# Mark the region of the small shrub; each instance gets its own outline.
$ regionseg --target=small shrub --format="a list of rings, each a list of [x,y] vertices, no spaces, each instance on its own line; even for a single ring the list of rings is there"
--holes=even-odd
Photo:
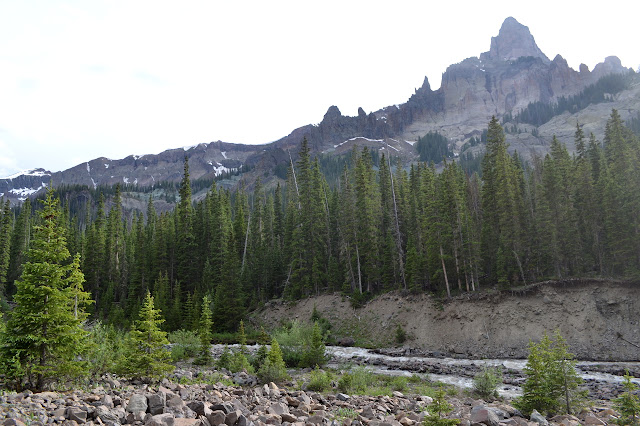
[[[407,389],[408,381],[409,380],[405,377],[401,376],[397,376],[392,378],[389,384],[392,390],[397,391],[403,392]]]
[[[344,393],[350,393],[350,392],[353,387],[353,376],[349,373],[344,373],[340,378],[337,385],[339,390]]]
[[[367,392],[367,388],[373,386],[377,381],[375,374],[370,370],[364,367],[358,367],[353,369],[352,380],[352,388],[354,392],[361,393],[363,394]]]
[[[428,407],[429,414],[423,419],[423,425],[428,426],[453,426],[460,423],[460,419],[449,419],[443,417],[453,409],[453,406],[448,403],[445,398],[445,391],[441,389],[437,391],[432,403]]]
[[[282,352],[276,339],[274,338],[271,343],[271,348],[264,363],[263,363],[258,372],[258,376],[263,383],[270,382],[280,383],[288,379],[289,377],[286,370],[285,364],[282,358]]]
[[[402,328],[400,324],[398,324],[396,329],[395,332],[395,340],[398,345],[402,345],[407,339],[407,335],[406,331]]]
[[[201,344],[198,334],[192,331],[184,330],[179,330],[169,333],[168,338],[169,342],[172,343],[171,350],[171,358],[173,362],[182,360],[196,356]]]
[[[326,362],[326,348],[323,339],[322,333],[318,322],[315,322],[313,326],[311,338],[308,344],[305,348],[301,358],[300,366],[304,367],[323,366]]]
[[[496,368],[491,368],[485,367],[482,371],[475,375],[473,382],[473,390],[477,395],[486,400],[498,398],[497,386],[502,382],[502,373],[500,369]]]
[[[330,388],[331,386],[332,375],[328,372],[322,370],[316,366],[316,368],[310,372],[310,380],[307,386],[308,389],[314,391],[318,392],[322,392]]]
[[[122,330],[117,328],[112,325],[106,325],[100,322],[97,322],[89,327],[89,338],[91,342],[86,358],[89,364],[89,373],[91,376],[98,377],[108,372],[112,372],[119,361],[124,356],[126,333]]]
[[[623,386],[626,390],[619,397],[614,400],[614,406],[620,413],[620,417],[614,422],[620,425],[629,425],[636,426],[640,424],[640,398],[634,393],[638,390],[638,386],[635,383],[631,382],[631,377],[627,371],[624,377]]]

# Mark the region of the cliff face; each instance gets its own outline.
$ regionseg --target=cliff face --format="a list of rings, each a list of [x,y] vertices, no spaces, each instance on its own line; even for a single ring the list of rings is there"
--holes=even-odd
[[[591,71],[583,64],[577,72],[569,67],[566,60],[559,55],[551,61],[538,47],[528,28],[510,17],[505,20],[497,36],[492,37],[489,51],[450,66],[443,75],[440,89],[432,90],[427,79],[404,104],[389,106],[368,114],[360,108],[356,117],[343,116],[337,106],[331,106],[319,124],[300,127],[278,141],[261,146],[250,146],[217,141],[188,148],[169,150],[156,155],[131,156],[118,160],[99,158],[56,173],[30,171],[22,175],[0,180],[0,193],[15,202],[42,191],[51,178],[55,184],[78,184],[93,187],[123,183],[151,186],[160,181],[177,181],[181,180],[184,155],[188,156],[192,179],[210,178],[246,165],[253,169],[245,178],[250,183],[259,176],[267,184],[275,179],[274,169],[295,160],[302,139],[306,137],[313,153],[340,155],[350,151],[355,146],[365,145],[374,150],[387,151],[406,162],[417,161],[417,154],[411,144],[430,131],[438,131],[454,142],[454,150],[460,150],[469,138],[480,134],[494,114],[499,118],[508,113],[515,115],[533,101],[553,102],[561,97],[575,95],[607,74],[627,72],[617,57],[608,57]],[[507,135],[507,142],[525,157],[545,153],[554,134],[571,148],[573,131],[577,122],[599,137],[612,108],[619,109],[623,120],[636,115],[640,108],[640,88],[634,87],[616,96],[612,103],[591,106],[578,114],[557,117],[540,127],[536,137],[531,135],[532,126],[523,125],[524,133]]]

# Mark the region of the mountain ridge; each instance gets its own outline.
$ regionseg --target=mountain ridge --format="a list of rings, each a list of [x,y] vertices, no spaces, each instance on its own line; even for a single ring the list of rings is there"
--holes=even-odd
[[[491,117],[517,113],[533,102],[553,103],[562,97],[574,95],[607,74],[629,72],[616,56],[609,56],[591,71],[583,63],[577,71],[569,67],[566,60],[558,54],[552,61],[539,49],[528,28],[509,16],[502,25],[497,36],[492,37],[489,51],[449,66],[443,75],[440,89],[432,90],[426,76],[421,87],[403,104],[390,105],[368,114],[360,107],[356,116],[343,116],[337,106],[329,107],[320,124],[301,126],[276,141],[261,145],[247,145],[218,141],[166,150],[158,154],[132,155],[116,160],[100,157],[59,172],[42,171],[40,176],[25,174],[11,178],[0,179],[0,194],[15,203],[21,202],[28,196],[36,196],[50,181],[55,185],[85,185],[91,188],[119,183],[152,186],[161,181],[178,182],[182,175],[182,162],[186,154],[189,159],[192,179],[214,179],[243,167],[252,170],[242,176],[250,183],[260,176],[268,182],[277,181],[273,168],[294,161],[302,139],[306,137],[313,154],[341,155],[357,146],[366,145],[379,151],[387,150],[407,164],[419,160],[412,143],[429,132],[437,131],[450,139],[455,153],[461,153],[469,139],[480,135]],[[544,154],[554,133],[562,133],[561,141],[571,145],[571,139],[563,135],[579,121],[584,124],[584,118],[570,116],[552,126],[541,126],[540,136],[533,136],[533,126],[521,125],[526,135],[508,135],[507,140],[527,158]],[[638,112],[640,94],[635,88],[631,97],[639,101],[622,111],[623,120]],[[608,115],[591,113],[587,127],[601,128]],[[238,181],[227,181],[223,185],[234,186]]]

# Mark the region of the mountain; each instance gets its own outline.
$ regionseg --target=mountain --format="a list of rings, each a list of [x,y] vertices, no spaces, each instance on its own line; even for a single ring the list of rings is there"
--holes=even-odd
[[[577,71],[569,67],[566,60],[559,55],[551,60],[540,50],[528,28],[510,16],[504,22],[497,36],[492,37],[489,51],[450,66],[443,75],[440,89],[432,90],[426,76],[423,84],[404,104],[389,106],[368,114],[360,107],[357,116],[344,116],[336,106],[331,106],[319,124],[300,127],[281,139],[265,145],[244,145],[217,141],[186,148],[168,150],[156,155],[131,156],[118,160],[98,158],[63,171],[53,173],[38,169],[0,180],[0,194],[17,203],[38,193],[51,181],[56,185],[85,185],[91,188],[119,183],[148,187],[164,182],[177,182],[181,179],[184,155],[188,157],[192,179],[214,180],[224,178],[220,184],[234,186],[241,178],[250,184],[259,176],[267,185],[278,180],[275,170],[294,161],[301,141],[305,136],[313,153],[334,156],[350,152],[354,146],[363,146],[398,157],[406,164],[419,159],[413,144],[426,133],[436,131],[450,139],[454,152],[479,152],[481,147],[468,148],[470,139],[481,135],[492,115],[506,120],[506,126],[513,130],[506,136],[512,150],[517,150],[525,159],[546,153],[554,134],[571,149],[576,123],[583,125],[586,132],[601,132],[612,108],[617,108],[624,120],[637,116],[640,109],[640,85],[637,81],[618,93],[609,95],[606,103],[594,103],[579,111],[563,113],[538,126],[510,120],[532,103],[540,102],[549,105],[578,94],[608,75],[634,72],[623,66],[617,57],[608,57],[591,71],[583,64]]]

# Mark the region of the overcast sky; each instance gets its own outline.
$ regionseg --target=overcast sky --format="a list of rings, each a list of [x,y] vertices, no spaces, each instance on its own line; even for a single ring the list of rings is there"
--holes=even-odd
[[[488,50],[504,19],[511,15],[530,29],[539,47],[551,59],[560,53],[575,70],[582,62],[592,67],[609,55],[617,55],[625,66],[638,69],[640,61],[638,18],[633,2],[611,0],[597,7],[574,1],[503,2],[455,1],[442,2],[414,1],[245,1],[116,1],[0,0],[0,176],[7,176],[19,170],[40,167],[56,172],[100,156],[116,159],[132,154],[158,153],[166,149],[219,140],[250,144],[271,142],[306,124],[320,122],[329,105],[337,105],[344,115],[355,115],[360,106],[368,113],[389,105],[405,102],[427,75],[432,87],[436,89],[447,66]]]

